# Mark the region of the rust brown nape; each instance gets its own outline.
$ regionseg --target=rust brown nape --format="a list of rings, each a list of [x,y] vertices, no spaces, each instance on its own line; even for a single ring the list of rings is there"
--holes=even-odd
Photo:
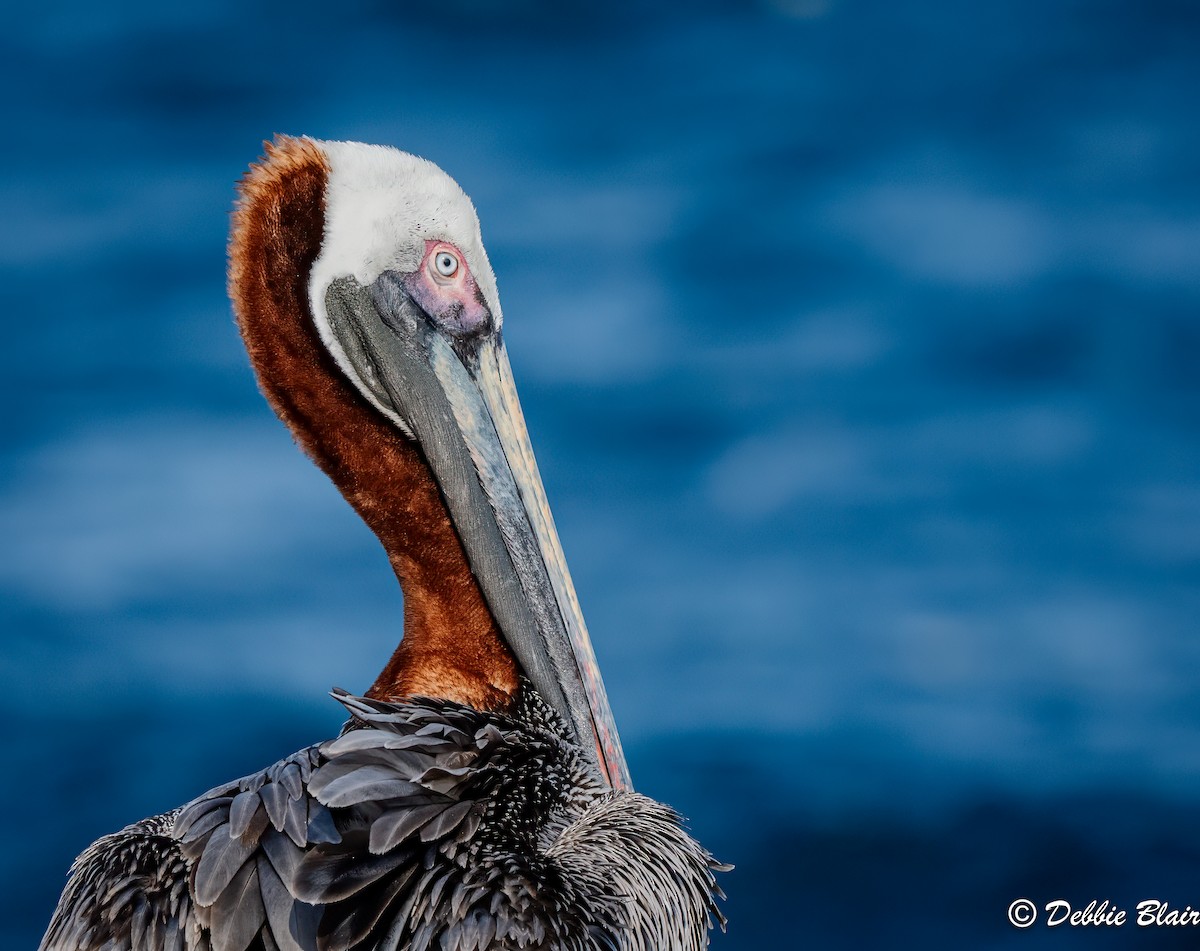
[[[510,704],[518,687],[518,666],[501,636],[468,565],[463,548],[422,453],[353,388],[320,341],[310,310],[307,284],[311,266],[319,254],[324,230],[328,161],[320,146],[311,140],[281,136],[266,144],[264,159],[249,170],[240,185],[229,247],[229,289],[240,329],[262,392],[301,446],[335,484],[383,544],[404,592],[404,637],[367,695],[389,701],[417,695],[447,698],[481,709],[502,709]]]

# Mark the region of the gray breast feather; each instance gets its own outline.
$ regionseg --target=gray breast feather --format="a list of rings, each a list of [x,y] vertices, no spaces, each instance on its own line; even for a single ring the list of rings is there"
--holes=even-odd
[[[355,717],[340,737],[294,754],[264,770],[210,791],[181,809],[101,839],[77,860],[42,951],[348,951],[354,949],[473,951],[488,948],[692,951],[705,947],[716,909],[713,859],[683,831],[674,812],[635,793],[614,794],[598,780],[548,711],[534,701],[522,719],[486,714],[443,701],[378,702],[336,693]]]

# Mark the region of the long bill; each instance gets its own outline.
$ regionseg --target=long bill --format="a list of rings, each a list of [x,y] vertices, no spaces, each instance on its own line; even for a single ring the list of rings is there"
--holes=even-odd
[[[445,500],[471,568],[506,643],[535,690],[569,723],[581,748],[614,789],[632,789],[627,766],[597,664],[532,451],[505,350],[498,332],[464,339],[438,328],[406,293],[396,275],[386,273],[366,288],[350,277],[334,280],[325,297],[330,324],[359,378],[356,382],[404,422],[422,449]]]

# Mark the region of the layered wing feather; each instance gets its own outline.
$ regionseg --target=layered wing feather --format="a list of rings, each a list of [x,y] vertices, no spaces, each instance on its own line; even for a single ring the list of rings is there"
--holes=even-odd
[[[485,805],[463,795],[469,777],[479,784],[478,761],[502,735],[494,729],[481,737],[465,708],[428,702],[420,704],[379,704],[337,692],[354,717],[353,726],[336,739],[302,751],[257,774],[213,790],[183,809],[173,828],[188,866],[197,919],[210,932],[212,951],[246,951],[256,939],[281,951],[344,951],[361,943],[377,929],[389,908],[401,900],[405,885],[439,856],[452,856],[477,828]]]

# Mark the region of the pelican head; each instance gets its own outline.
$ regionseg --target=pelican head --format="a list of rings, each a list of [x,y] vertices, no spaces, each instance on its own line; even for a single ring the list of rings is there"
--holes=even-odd
[[[271,168],[283,166],[279,152],[294,153],[301,169],[316,162],[323,177],[323,227],[316,256],[308,272],[306,304],[321,345],[355,393],[418,449],[433,479],[494,624],[523,676],[567,723],[604,777],[617,789],[630,789],[629,775],[598,668],[530,444],[502,336],[503,315],[473,203],[447,174],[430,162],[392,148],[355,143],[285,140],[276,143]],[[355,494],[344,478],[338,483],[353,503]]]

